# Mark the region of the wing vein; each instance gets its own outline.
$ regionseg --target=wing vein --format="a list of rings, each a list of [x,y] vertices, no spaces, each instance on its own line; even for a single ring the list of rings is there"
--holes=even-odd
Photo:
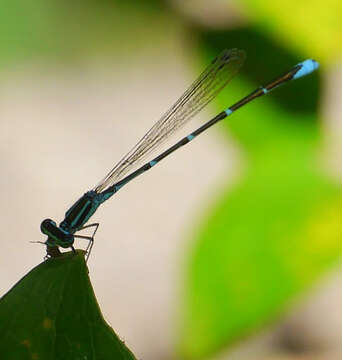
[[[121,179],[130,171],[132,171],[143,159],[183,126],[209,103],[227,84],[237,72],[241,66],[245,58],[245,54],[242,50],[236,49],[225,50],[217,57],[210,64],[175,103],[155,124],[127,154],[123,157],[94,189],[97,193],[101,192]]]

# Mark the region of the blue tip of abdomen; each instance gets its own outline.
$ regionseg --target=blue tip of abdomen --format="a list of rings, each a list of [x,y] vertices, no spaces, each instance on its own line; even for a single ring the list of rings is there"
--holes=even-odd
[[[305,76],[313,72],[314,71],[319,67],[319,63],[312,59],[308,59],[304,61],[298,64],[297,63],[297,67],[299,64],[301,67],[296,73],[293,77],[293,79],[297,79],[301,77]]]

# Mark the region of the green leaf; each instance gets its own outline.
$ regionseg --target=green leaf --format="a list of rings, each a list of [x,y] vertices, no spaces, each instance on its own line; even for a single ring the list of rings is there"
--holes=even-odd
[[[78,251],[76,255],[72,253],[67,253],[60,257],[47,260],[39,265],[31,271],[22,279],[5,295],[0,299],[0,352],[2,360],[58,360],[78,360],[136,359],[133,355],[105,321],[102,316],[89,279],[83,251]]]

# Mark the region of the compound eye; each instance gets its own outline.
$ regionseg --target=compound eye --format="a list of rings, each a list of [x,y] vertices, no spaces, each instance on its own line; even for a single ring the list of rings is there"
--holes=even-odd
[[[44,220],[43,220],[42,224],[48,225],[49,224],[53,226],[56,226],[56,222],[51,219],[46,219]]]
[[[40,228],[42,233],[47,234],[49,230],[49,229],[57,227],[56,226],[56,222],[50,219],[46,219],[42,221]]]

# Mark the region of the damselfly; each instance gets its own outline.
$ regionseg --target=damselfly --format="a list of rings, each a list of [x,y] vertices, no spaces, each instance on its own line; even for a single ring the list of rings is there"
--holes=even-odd
[[[92,248],[95,234],[100,223],[86,224],[99,206],[113,195],[126,184],[144,172],[150,169],[163,159],[179,148],[187,143],[216,123],[230,115],[238,109],[255,99],[266,94],[275,88],[291,80],[299,78],[311,73],[318,68],[319,64],[310,58],[296,65],[286,73],[265,85],[258,88],[210,120],[150,161],[135,170],[140,162],[149,154],[159,146],[172,134],[179,129],[210,102],[219,93],[238,71],[245,59],[245,53],[239,49],[225,50],[217,57],[211,63],[198,78],[179,99],[142,138],[114,167],[97,186],[87,192],[68,209],[62,222],[57,226],[56,222],[50,219],[45,219],[41,224],[41,232],[49,237],[45,242],[48,256],[56,256],[60,254],[59,247],[75,250],[73,245],[76,237],[89,240],[86,251],[88,258]],[[92,236],[75,235],[78,231],[92,227],[94,230]]]

